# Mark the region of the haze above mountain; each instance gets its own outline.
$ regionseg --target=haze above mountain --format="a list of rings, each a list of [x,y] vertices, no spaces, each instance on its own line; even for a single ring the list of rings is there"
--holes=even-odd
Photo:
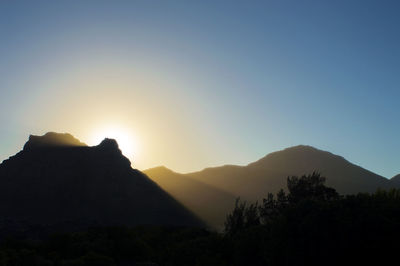
[[[87,224],[94,223],[104,225],[132,225],[147,224],[203,226],[202,222],[140,171],[131,168],[131,162],[121,154],[116,141],[112,139],[105,139],[97,146],[89,147],[69,134],[48,133],[43,136],[30,136],[22,151],[4,161],[0,166],[0,207],[1,219],[6,219],[18,221],[26,221],[32,224],[54,224],[68,222]]]
[[[400,177],[390,180],[349,162],[342,157],[308,146],[300,145],[269,154],[257,161],[244,166],[227,165],[219,167],[207,168],[201,171],[187,174],[179,174],[165,168],[156,168],[143,171],[164,189],[194,211],[198,215],[209,223],[219,227],[227,214],[231,209],[231,205],[221,203],[228,202],[234,197],[240,197],[245,200],[260,201],[270,192],[275,193],[286,186],[287,176],[299,176],[317,171],[326,177],[326,185],[335,188],[340,194],[355,194],[361,192],[374,192],[379,188],[386,189],[400,184]],[[207,198],[206,193],[199,193],[196,198],[203,202],[208,202],[204,206],[217,209],[216,205],[220,206],[215,216],[208,216],[199,208],[194,206],[191,194],[186,192],[190,186],[190,191],[200,191],[211,187],[215,193],[220,193],[219,196],[213,195],[215,206],[202,197]],[[182,182],[186,183],[185,186],[176,185]]]

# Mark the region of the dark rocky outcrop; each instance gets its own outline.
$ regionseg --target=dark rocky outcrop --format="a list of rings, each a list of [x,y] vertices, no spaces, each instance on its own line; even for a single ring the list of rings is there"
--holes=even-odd
[[[3,162],[0,166],[0,219],[26,221],[31,224],[53,224],[69,222],[84,224],[117,225],[135,225],[146,224],[165,225],[202,226],[203,223],[140,171],[131,168],[131,162],[122,155],[115,140],[107,139],[97,146],[89,147],[67,134],[49,133],[43,136],[31,136],[21,152]]]
[[[29,141],[25,144],[23,149],[26,150],[41,148],[62,147],[60,146],[68,147],[87,146],[86,144],[81,142],[70,134],[68,133],[64,133],[64,134],[52,132],[49,132],[42,136],[29,135]]]

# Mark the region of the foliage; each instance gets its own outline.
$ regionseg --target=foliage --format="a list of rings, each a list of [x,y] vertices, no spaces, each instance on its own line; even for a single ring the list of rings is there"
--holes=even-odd
[[[225,223],[225,232],[229,234],[233,234],[246,228],[252,227],[260,224],[260,219],[258,207],[258,202],[247,205],[247,202],[240,202],[240,198],[237,198],[233,212],[227,216],[227,219]]]
[[[291,202],[298,202],[302,200],[308,199],[321,200],[331,200],[338,199],[339,196],[335,189],[328,187],[324,185],[326,179],[318,173],[314,172],[310,175],[303,175],[300,179],[296,176],[288,177],[287,182],[287,187],[289,191],[288,200]]]
[[[249,204],[246,202],[240,202],[240,198],[237,199],[234,210],[227,217],[225,225],[225,232],[228,234],[234,234],[250,227],[262,224],[267,224],[272,221],[276,220],[279,215],[288,207],[306,200],[321,201],[330,201],[339,199],[339,195],[334,188],[324,186],[325,178],[318,173],[315,172],[310,175],[304,175],[300,178],[296,176],[288,177],[287,184],[288,194],[282,189],[275,195],[268,193],[267,197],[263,200],[263,204],[259,207],[257,202]]]
[[[355,195],[339,196],[334,189],[325,186],[323,177],[316,173],[306,176],[288,178],[288,193],[281,189],[276,195],[268,194],[261,204],[243,202],[238,199],[234,209],[227,217],[225,232],[219,233],[199,228],[145,226],[129,228],[125,227],[98,227],[79,232],[59,233],[39,238],[31,237],[27,233],[25,237],[3,238],[0,242],[0,266],[34,266],[38,265],[59,266],[79,266],[100,265],[109,266],[138,265],[283,265],[346,265],[351,263],[355,265],[381,265],[397,256],[397,244],[400,234],[400,190],[394,189],[388,191],[380,190],[373,194],[362,193]]]
[[[334,189],[325,186],[325,178],[315,172],[309,175],[287,177],[287,195],[283,189],[275,195],[269,193],[259,208],[257,214],[261,225],[251,225],[244,223],[246,219],[245,213],[250,210],[249,205],[237,202],[233,211],[227,216],[226,233],[237,245],[232,253],[235,257],[234,261],[244,261],[252,259],[252,265],[337,265],[350,262],[369,265],[373,263],[380,264],[394,256],[395,244],[400,236],[399,228],[400,224],[400,189],[393,189],[388,191],[380,190],[373,194],[361,193],[357,195],[340,196]],[[232,226],[232,220],[243,227]],[[251,253],[247,250],[251,247]]]

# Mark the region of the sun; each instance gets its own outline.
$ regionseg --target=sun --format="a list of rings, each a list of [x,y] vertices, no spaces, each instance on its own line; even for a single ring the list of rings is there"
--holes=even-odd
[[[94,131],[93,136],[90,141],[92,145],[97,145],[106,138],[114,139],[118,142],[119,148],[124,155],[131,158],[138,152],[138,148],[135,136],[131,131],[122,127],[114,126],[107,126],[109,127],[104,127]]]

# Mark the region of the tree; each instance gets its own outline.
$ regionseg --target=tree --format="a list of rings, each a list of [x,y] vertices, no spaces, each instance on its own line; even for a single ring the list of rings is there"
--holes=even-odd
[[[282,188],[276,195],[276,200],[275,197],[272,193],[268,193],[267,198],[263,198],[263,205],[259,207],[260,218],[263,223],[265,224],[269,222],[270,221],[274,220],[287,205],[288,203],[288,197]]]
[[[288,199],[291,203],[295,203],[305,199],[324,200],[329,200],[338,199],[339,195],[335,189],[325,186],[325,177],[322,177],[318,172],[314,172],[310,175],[304,175],[300,178],[296,176],[288,177],[287,182],[288,191],[289,191]]]
[[[228,215],[225,224],[225,233],[230,234],[234,234],[238,232],[253,226],[260,225],[260,219],[259,208],[258,203],[252,203],[248,205],[246,201],[241,202],[239,197],[237,198],[235,204],[234,210]]]
[[[265,225],[276,220],[288,206],[293,206],[304,200],[327,201],[335,200],[340,198],[335,189],[325,186],[325,177],[322,177],[318,172],[313,172],[312,174],[299,177],[296,176],[288,177],[287,182],[288,194],[282,189],[275,195],[271,193],[268,193],[267,197],[263,199],[263,203],[260,207],[257,202],[249,204],[245,201],[241,202],[239,197],[236,201],[234,209],[227,217],[225,224],[225,232],[229,234],[234,234],[256,225],[264,224]]]

